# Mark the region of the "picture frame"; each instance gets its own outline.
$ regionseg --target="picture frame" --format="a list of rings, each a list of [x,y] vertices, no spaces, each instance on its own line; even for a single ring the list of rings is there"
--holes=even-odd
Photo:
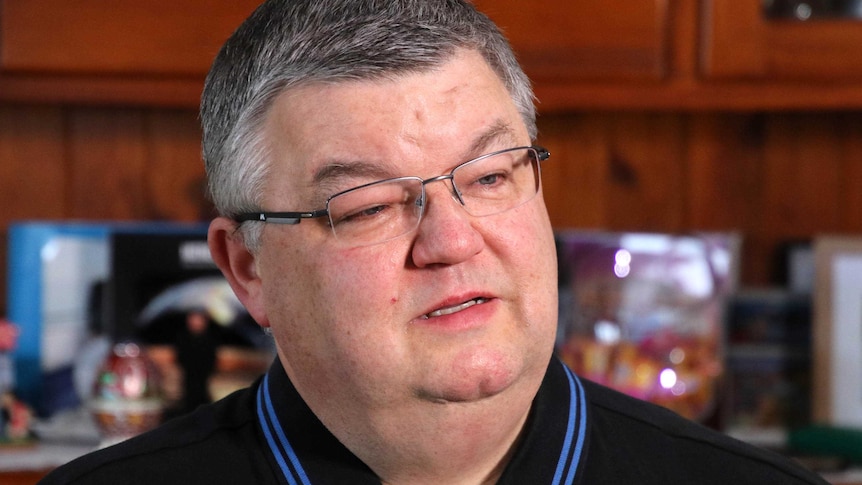
[[[811,346],[812,304],[810,295],[797,293],[783,288],[745,288],[735,293],[727,304],[725,365],[723,381],[721,426],[725,432],[748,441],[771,447],[783,447],[788,430],[809,424],[811,414],[812,379]]]
[[[821,236],[814,240],[815,279],[814,306],[814,321],[812,331],[813,382],[812,419],[814,423],[843,427],[862,427],[862,322],[862,237],[834,236]]]

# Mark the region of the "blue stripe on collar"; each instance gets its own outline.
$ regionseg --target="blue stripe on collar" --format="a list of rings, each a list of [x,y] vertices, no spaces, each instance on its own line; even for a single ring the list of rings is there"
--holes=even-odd
[[[566,372],[570,393],[569,411],[566,429],[566,435],[552,483],[554,485],[571,485],[577,473],[586,436],[587,420],[587,412],[585,394],[580,380],[566,365],[561,363]],[[277,416],[273,408],[269,390],[269,376],[267,372],[259,386],[257,396],[257,414],[267,442],[281,470],[289,485],[312,485],[298,458],[284,433]]]
[[[289,485],[311,485],[305,471],[283,431],[283,429],[273,408],[269,391],[268,372],[259,386],[257,396],[257,408],[258,418],[269,446],[281,470]],[[274,434],[278,439],[277,443],[275,439]]]
[[[566,371],[570,392],[570,405],[565,439],[552,484],[557,485],[564,484],[571,485],[574,480],[580,460],[586,435],[586,402],[583,388],[578,378],[568,367],[561,363]],[[564,471],[566,473],[565,480],[563,480]]]

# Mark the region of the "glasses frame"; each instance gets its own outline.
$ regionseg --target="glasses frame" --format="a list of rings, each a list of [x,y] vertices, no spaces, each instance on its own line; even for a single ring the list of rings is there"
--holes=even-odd
[[[346,193],[373,185],[397,180],[414,179],[421,181],[424,195],[424,186],[430,183],[443,180],[449,180],[453,182],[453,194],[464,207],[465,205],[454,183],[454,174],[459,168],[477,161],[512,151],[530,149],[536,153],[537,181],[536,194],[541,182],[541,172],[539,168],[539,163],[546,160],[550,157],[550,152],[542,146],[531,145],[529,146],[521,146],[500,150],[485,154],[462,163],[453,168],[449,173],[425,179],[419,177],[409,176],[384,179],[353,187],[329,196],[326,200],[324,208],[310,211],[290,212],[281,211],[277,212],[265,211],[242,213],[232,217],[237,222],[259,222],[292,225],[298,224],[304,219],[310,219],[330,216],[329,205],[331,200]]]

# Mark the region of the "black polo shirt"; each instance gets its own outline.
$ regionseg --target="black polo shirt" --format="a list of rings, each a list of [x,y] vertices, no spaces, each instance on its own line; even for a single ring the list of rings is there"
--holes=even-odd
[[[822,479],[781,456],[742,443],[683,419],[663,408],[640,401],[578,378],[556,358],[552,360],[534,403],[524,436],[498,483],[510,485],[541,484],[768,484],[826,484]],[[235,484],[239,483],[305,485],[336,484],[379,484],[377,477],[327,430],[303,402],[277,360],[266,375],[250,387],[138,437],[78,459],[56,470],[42,481],[45,485],[70,483],[87,484]]]

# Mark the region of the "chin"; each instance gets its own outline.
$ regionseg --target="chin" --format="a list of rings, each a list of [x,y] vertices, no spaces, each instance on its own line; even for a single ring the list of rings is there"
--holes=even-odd
[[[425,397],[441,402],[472,402],[487,399],[517,389],[535,379],[540,380],[547,362],[539,366],[521,348],[519,352],[483,349],[473,349],[463,350],[447,364],[437,368],[440,372],[437,384],[430,387]]]

